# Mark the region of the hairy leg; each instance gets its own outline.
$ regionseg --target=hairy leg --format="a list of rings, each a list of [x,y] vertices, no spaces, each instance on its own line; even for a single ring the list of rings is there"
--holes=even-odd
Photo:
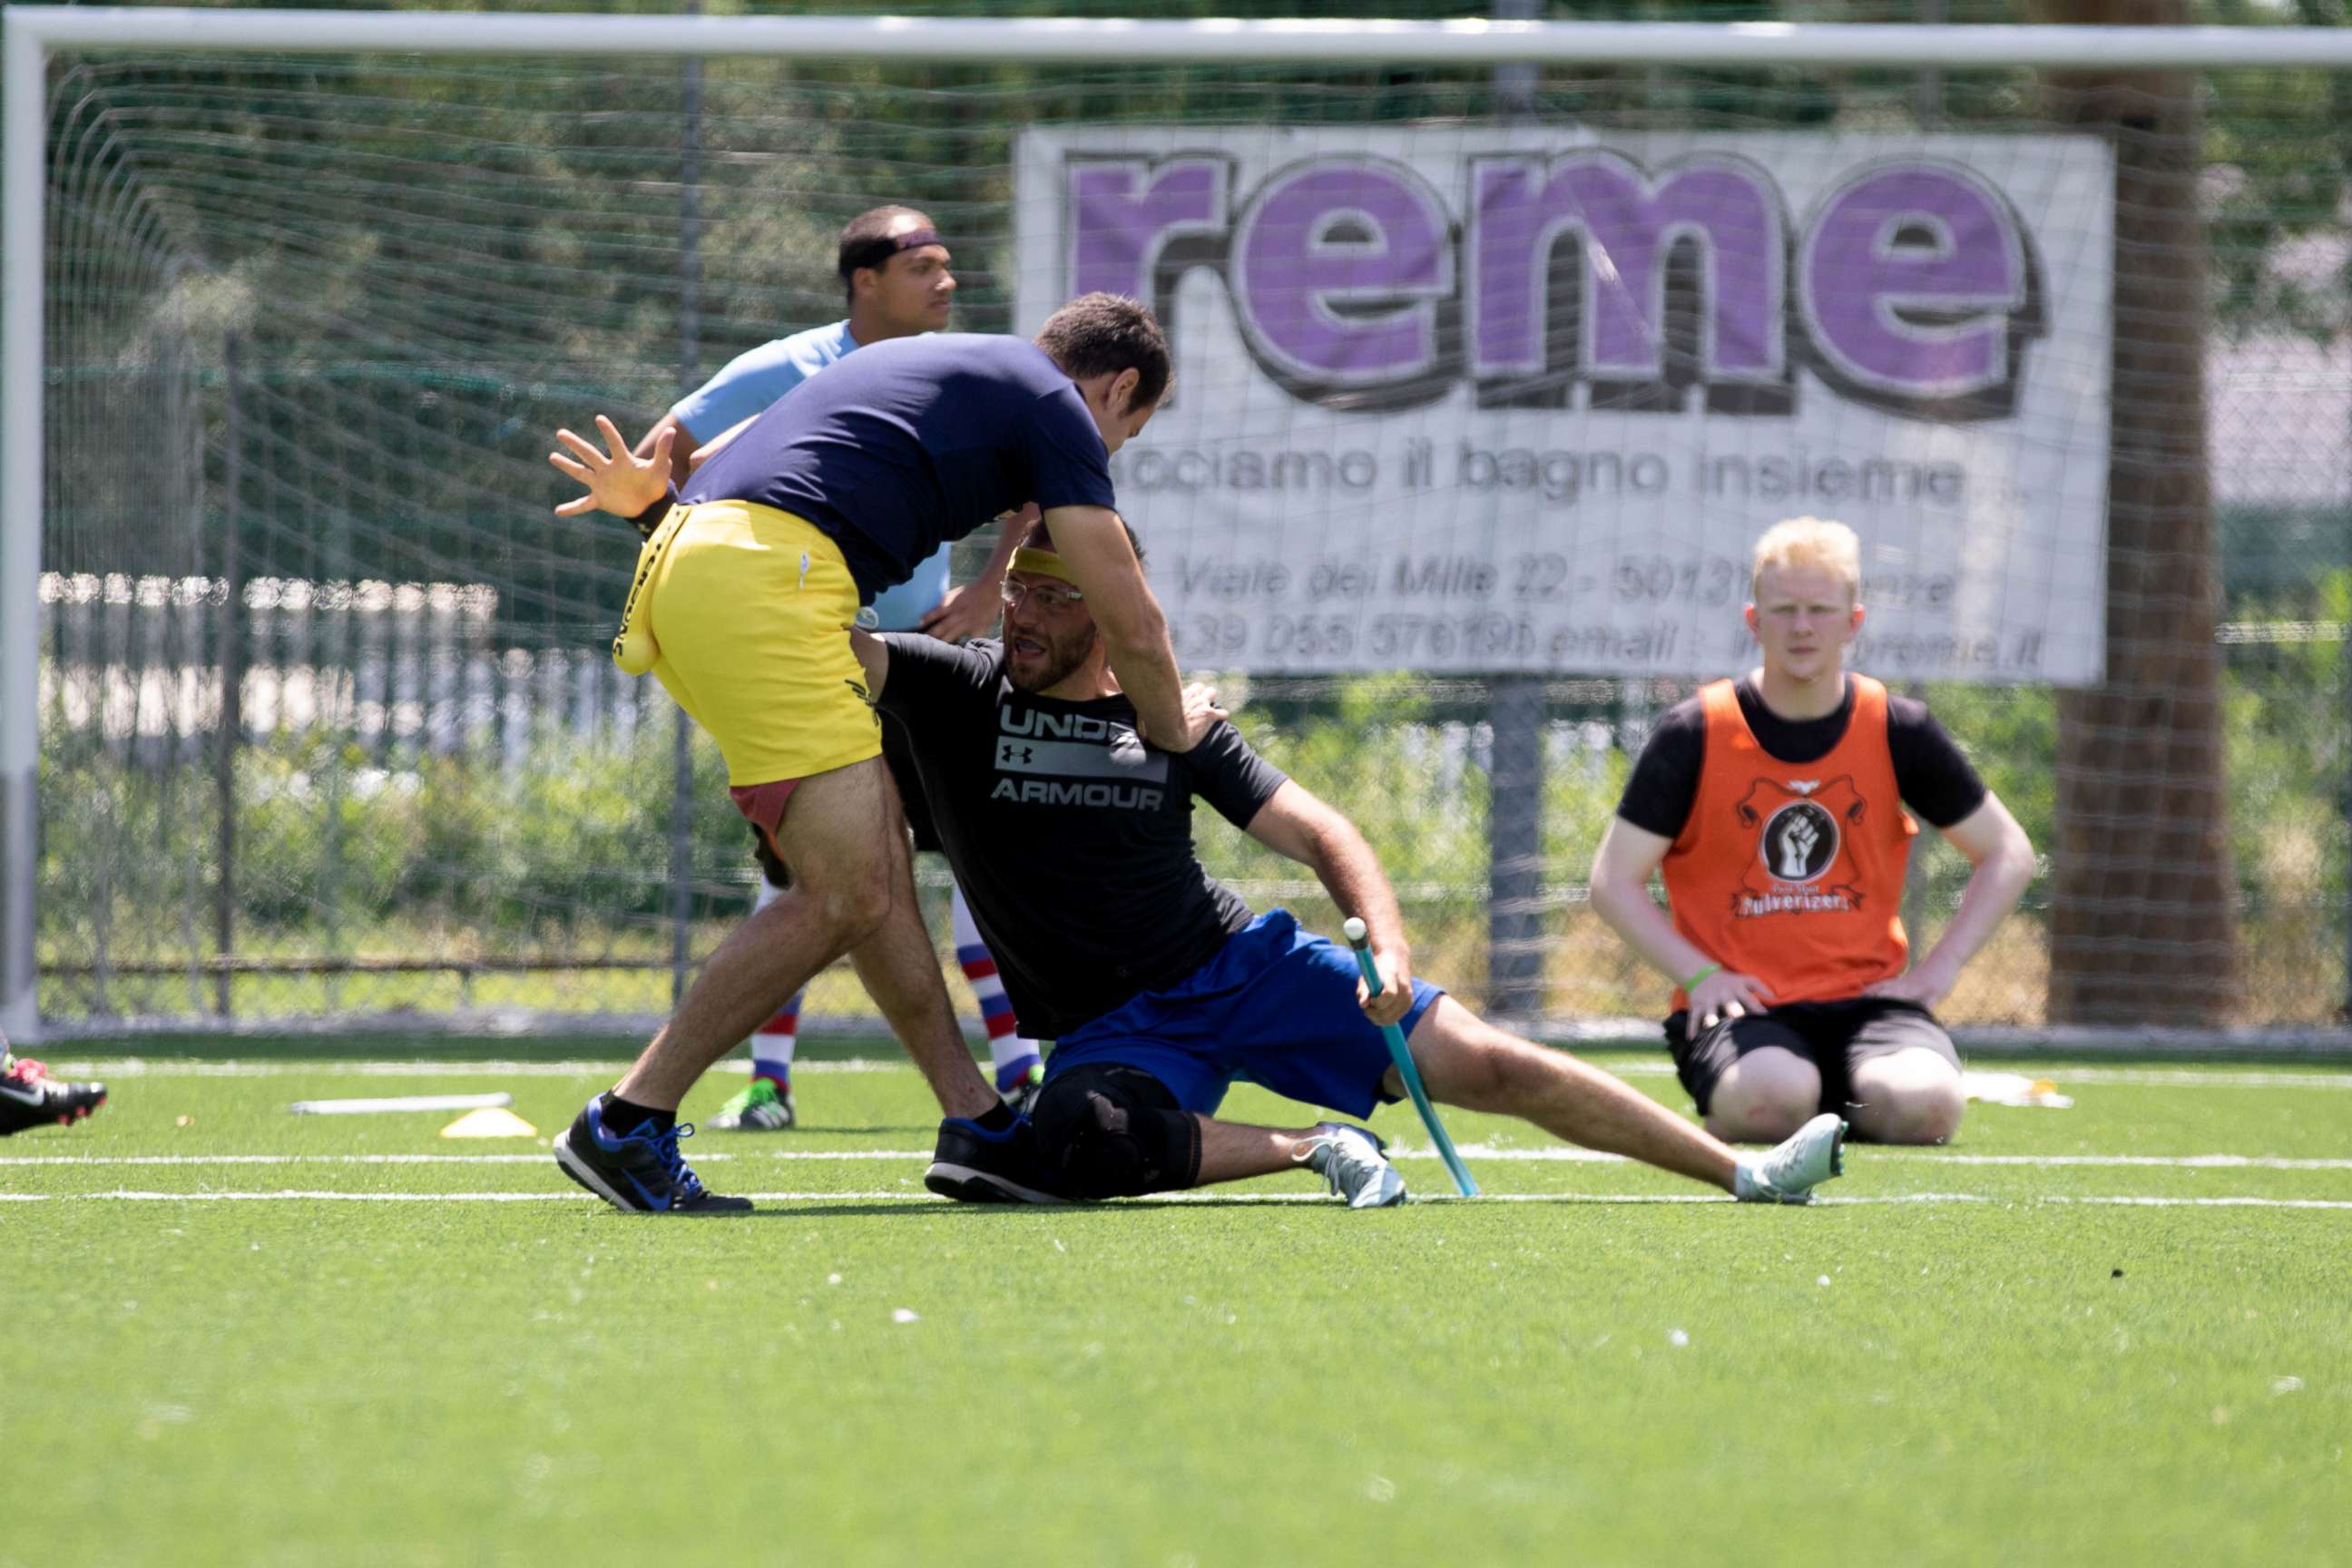
[[[797,784],[778,835],[795,882],[787,892],[738,927],[713,953],[669,1020],[616,1087],[616,1094],[636,1104],[673,1110],[706,1069],[733,1048],[823,967],[874,933],[889,914],[893,896],[890,871],[906,879],[904,854],[894,863],[889,855],[888,778],[878,757],[813,776]]]
[[[978,1068],[958,1024],[943,982],[939,956],[920,916],[911,876],[911,864],[901,809],[893,791],[884,804],[887,814],[885,850],[891,860],[887,874],[892,895],[889,910],[879,927],[849,952],[860,979],[925,1079],[946,1115],[977,1118],[1001,1101]]]
[[[1855,1132],[1865,1139],[1890,1143],[1938,1143],[1948,1141],[1958,1128],[1965,1102],[1958,1074],[1948,1060],[1934,1050],[1916,1047],[1856,1061],[1850,1069],[1852,1102],[1850,1115]]]
[[[1202,1135],[1201,1166],[1196,1184],[1202,1186],[1298,1169],[1304,1164],[1308,1144],[1318,1134],[1314,1129],[1281,1130],[1221,1121],[1193,1113]]]
[[[1635,1159],[1731,1192],[1738,1157],[1719,1140],[1615,1078],[1568,1054],[1514,1037],[1479,1019],[1448,995],[1425,1013],[1410,1039],[1413,1054],[1432,1099],[1470,1110],[1514,1115],[1569,1142]],[[1393,1068],[1388,1075],[1390,1092],[1402,1092]]]
[[[1821,1110],[1822,1082],[1819,1069],[1794,1052],[1769,1046],[1745,1054],[1718,1078],[1711,1095],[1706,1125],[1717,1137],[1726,1140],[1778,1142]]]

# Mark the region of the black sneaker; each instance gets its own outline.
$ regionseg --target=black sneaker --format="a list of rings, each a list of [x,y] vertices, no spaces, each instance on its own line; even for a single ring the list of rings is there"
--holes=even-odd
[[[108,1091],[103,1082],[74,1082],[52,1078],[40,1061],[11,1057],[0,1050],[0,1137],[37,1126],[71,1123],[86,1118],[107,1100]]]
[[[925,1176],[925,1184],[931,1192],[966,1202],[1050,1204],[1066,1201],[1053,1190],[1055,1177],[1038,1149],[1034,1125],[1024,1116],[1005,1131],[991,1132],[968,1118],[950,1118],[941,1121],[934,1159]]]
[[[628,1134],[616,1134],[604,1125],[602,1096],[591,1100],[569,1129],[556,1139],[552,1151],[561,1170],[577,1184],[624,1211],[646,1213],[710,1214],[749,1212],[753,1206],[749,1199],[709,1194],[680,1155],[678,1142],[695,1132],[691,1123],[677,1123],[662,1132],[648,1120]]]

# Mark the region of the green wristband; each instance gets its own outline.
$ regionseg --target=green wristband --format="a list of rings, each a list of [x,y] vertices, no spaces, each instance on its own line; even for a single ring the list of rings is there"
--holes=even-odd
[[[1687,994],[1692,992],[1709,976],[1720,971],[1723,967],[1720,963],[1709,963],[1696,972],[1687,980],[1683,983],[1683,990]]]

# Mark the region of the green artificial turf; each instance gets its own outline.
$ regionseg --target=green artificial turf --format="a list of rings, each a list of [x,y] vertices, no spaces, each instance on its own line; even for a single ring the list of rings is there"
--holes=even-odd
[[[1558,1145],[1507,1121],[1448,1117],[1489,1199],[1354,1215],[1319,1196],[1305,1174],[1200,1200],[1017,1210],[946,1205],[919,1188],[934,1115],[910,1070],[814,1062],[798,1085],[803,1131],[687,1144],[716,1189],[780,1194],[736,1222],[625,1219],[563,1183],[542,1146],[611,1070],[447,1058],[397,1076],[331,1061],[74,1063],[113,1074],[115,1100],[88,1125],[0,1141],[0,1310],[13,1345],[0,1401],[11,1500],[0,1564],[951,1563],[2334,1563],[2352,1553],[2352,1073],[2037,1068],[2076,1097],[2071,1110],[1976,1108],[1948,1152],[1854,1149],[1836,1197],[1870,1200],[1786,1211],[1686,1201],[1703,1190],[1629,1164],[1507,1157]],[[295,1099],[501,1089],[540,1140],[446,1142],[446,1114],[297,1118]],[[2324,1166],[1972,1163],[1985,1156],[2258,1156]],[[1450,1190],[1408,1109],[1379,1118],[1417,1193]],[[1293,1124],[1310,1115],[1244,1089],[1227,1114]],[[132,1194],[381,1194],[379,1202]],[[1677,1100],[1644,1058],[1612,1058],[1650,1092]],[[740,1078],[713,1077],[687,1109],[706,1115]],[[2069,1203],[2116,1197],[2265,1200],[2260,1205]]]

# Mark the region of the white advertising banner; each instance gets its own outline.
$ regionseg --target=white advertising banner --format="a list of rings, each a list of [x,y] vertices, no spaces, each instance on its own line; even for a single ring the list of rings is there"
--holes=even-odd
[[[1846,521],[1862,538],[1867,622],[1853,663],[1886,679],[2087,684],[2101,675],[2111,314],[2112,157],[2092,138],[1775,133],[1737,136],[1447,126],[1318,129],[1068,126],[1026,132],[1018,152],[1018,315],[1027,331],[1072,296],[1102,289],[1147,300],[1168,326],[1177,362],[1172,396],[1112,468],[1186,666],[1273,672],[1388,669],[1711,677],[1744,665],[1748,548],[1770,522],[1806,513]]]

